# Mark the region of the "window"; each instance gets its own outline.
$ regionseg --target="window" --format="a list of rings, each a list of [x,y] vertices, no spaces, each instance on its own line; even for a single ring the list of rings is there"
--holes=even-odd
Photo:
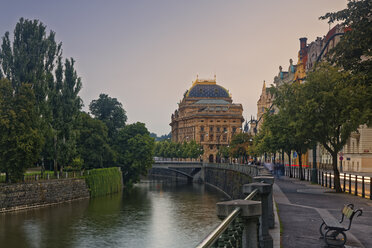
[[[225,133],[223,136],[223,141],[226,142],[227,140],[227,135]]]
[[[233,133],[237,132],[236,131],[236,127],[233,127]]]
[[[204,134],[201,134],[200,137],[200,141],[203,142],[204,140]]]
[[[220,127],[217,127],[217,132],[220,132]]]
[[[224,132],[227,132],[227,128],[225,127],[223,128]]]
[[[201,126],[200,129],[200,131],[204,131],[204,126]]]
[[[213,137],[214,139],[213,134],[212,134],[210,135],[209,136],[209,141],[213,141]]]
[[[213,132],[213,126],[210,126],[209,130],[211,131],[209,132]]]
[[[209,145],[209,148],[212,150],[214,147],[214,145]]]

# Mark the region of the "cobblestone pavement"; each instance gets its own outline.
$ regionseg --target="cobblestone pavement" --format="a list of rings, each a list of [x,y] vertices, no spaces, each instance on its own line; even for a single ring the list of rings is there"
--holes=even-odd
[[[347,240],[345,247],[357,247],[372,248],[372,200],[366,199],[343,193],[336,193],[331,189],[322,187],[318,185],[314,185],[309,182],[301,181],[287,177],[282,177],[275,180],[274,189],[274,199],[277,204],[283,231],[281,238],[282,247],[287,248],[320,248],[327,247],[323,239],[320,238],[319,228],[322,222],[320,216],[327,215],[339,220],[341,216],[341,210],[344,204],[353,203],[355,208],[363,208],[363,215],[353,219],[351,230],[346,232]]]

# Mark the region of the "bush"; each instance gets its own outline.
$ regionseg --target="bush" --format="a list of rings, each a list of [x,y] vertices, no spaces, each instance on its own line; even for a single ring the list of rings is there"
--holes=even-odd
[[[86,175],[85,178],[88,188],[89,188],[91,197],[102,196],[122,191],[122,173],[118,167],[112,167],[110,168],[94,169],[89,171],[89,175]]]

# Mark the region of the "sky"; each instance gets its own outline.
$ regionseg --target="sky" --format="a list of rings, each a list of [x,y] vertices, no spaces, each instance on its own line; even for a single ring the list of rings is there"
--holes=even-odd
[[[82,80],[83,86],[80,95],[84,102],[84,110],[88,111],[89,103],[103,93],[119,100],[128,114],[128,123],[139,122],[145,123],[150,132],[155,132],[159,136],[170,132],[170,119],[185,91],[190,88],[197,75],[201,78],[212,78],[216,75],[217,83],[229,90],[235,103],[241,103],[244,109],[243,116],[246,119],[257,115],[257,101],[261,93],[264,79],[269,86],[279,71],[278,67],[288,68],[290,57],[296,64],[300,37],[308,37],[308,43],[326,34],[330,28],[327,22],[317,19],[326,13],[346,8],[347,0],[147,0],[31,0],[0,0],[1,11],[0,18],[0,37],[8,30],[11,34],[20,17],[40,20],[48,29],[56,32],[56,40],[62,42],[63,54],[65,58],[73,57],[76,61],[76,70]]]

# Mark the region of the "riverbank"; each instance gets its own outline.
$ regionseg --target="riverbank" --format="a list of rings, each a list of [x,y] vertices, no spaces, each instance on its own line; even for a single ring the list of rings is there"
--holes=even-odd
[[[122,175],[120,169],[116,167],[111,168],[97,169],[86,171],[84,175],[77,178],[62,178],[46,180],[38,180],[27,182],[8,184],[4,183],[0,184],[0,213],[22,210],[41,207],[50,206],[62,203],[99,196],[120,192],[123,187]]]

